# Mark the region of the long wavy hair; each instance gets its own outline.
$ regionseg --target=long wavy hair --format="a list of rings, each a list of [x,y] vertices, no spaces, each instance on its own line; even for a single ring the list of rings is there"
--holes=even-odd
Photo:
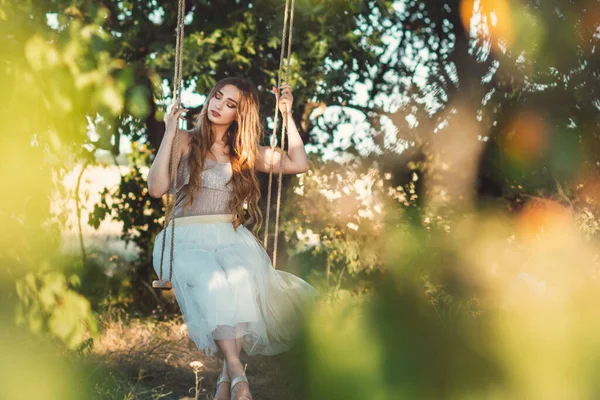
[[[216,135],[207,114],[209,102],[215,95],[217,91],[228,85],[233,85],[242,93],[237,109],[237,120],[230,125],[226,133],[226,140],[230,150],[230,158],[233,174],[231,180],[234,194],[229,205],[235,216],[233,224],[236,230],[241,223],[254,224],[252,231],[255,235],[263,223],[262,213],[258,205],[260,194],[260,186],[255,174],[255,164],[258,144],[263,134],[263,127],[260,117],[258,92],[254,84],[250,80],[234,77],[228,77],[217,82],[209,94],[191,132],[190,153],[188,164],[190,175],[190,181],[185,190],[187,198],[186,208],[190,206],[201,188],[202,178],[201,173],[207,154],[216,140]],[[244,221],[245,215],[244,204],[247,208],[247,217]]]

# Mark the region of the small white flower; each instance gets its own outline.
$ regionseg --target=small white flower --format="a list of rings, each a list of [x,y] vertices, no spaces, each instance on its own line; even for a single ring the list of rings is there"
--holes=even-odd
[[[194,361],[189,364],[194,370],[198,370],[202,368],[204,366],[202,362],[198,361]]]

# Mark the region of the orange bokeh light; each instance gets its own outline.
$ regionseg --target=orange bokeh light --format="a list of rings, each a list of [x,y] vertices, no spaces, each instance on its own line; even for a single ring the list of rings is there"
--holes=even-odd
[[[481,0],[478,4],[476,9],[474,0],[463,0],[460,5],[460,12],[462,23],[467,31],[471,31],[471,23],[474,16],[479,16],[482,23],[486,24],[492,43],[492,48],[497,49],[500,44],[510,47],[513,43],[515,36],[513,18],[513,11],[509,0]],[[484,32],[480,29],[476,29],[476,35],[485,40]]]
[[[501,144],[508,157],[515,161],[525,164],[535,161],[538,156],[546,149],[548,142],[548,128],[540,116],[532,112],[521,112],[515,117],[506,130],[502,133]]]
[[[518,218],[518,230],[524,239],[533,239],[540,236],[540,235],[565,232],[564,229],[572,224],[573,220],[570,209],[553,200],[543,199],[536,199],[528,203],[524,208]]]

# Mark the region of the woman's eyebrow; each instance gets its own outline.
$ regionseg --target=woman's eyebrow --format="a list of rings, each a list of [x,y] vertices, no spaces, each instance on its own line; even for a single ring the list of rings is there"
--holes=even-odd
[[[229,97],[226,98],[232,101],[237,105],[238,104],[237,101]],[[216,92],[221,95],[223,95],[223,93],[219,90]]]

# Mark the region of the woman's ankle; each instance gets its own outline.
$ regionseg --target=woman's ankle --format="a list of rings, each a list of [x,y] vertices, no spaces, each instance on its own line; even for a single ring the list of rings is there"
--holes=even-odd
[[[221,374],[224,376],[230,377],[229,376],[227,366],[227,362],[228,361],[224,360]]]

